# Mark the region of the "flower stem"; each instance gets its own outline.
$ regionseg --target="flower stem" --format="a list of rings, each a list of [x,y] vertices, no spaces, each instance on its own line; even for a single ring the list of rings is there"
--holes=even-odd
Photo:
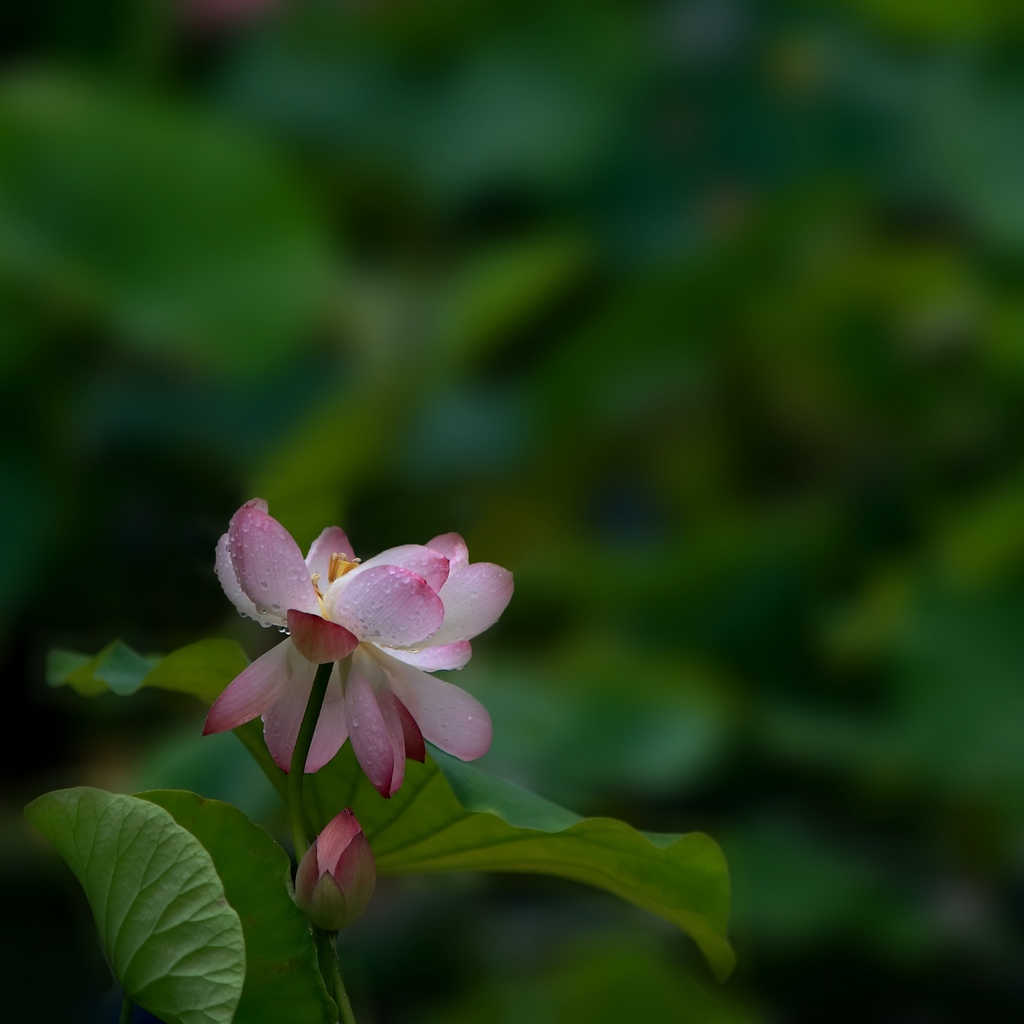
[[[302,793],[305,764],[333,668],[335,663],[323,663],[318,666],[290,763],[287,784],[287,801],[296,860],[300,860],[308,848],[309,842],[302,801]],[[341,976],[333,934],[314,927],[313,931],[321,973],[329,990],[337,1005],[341,1024],[356,1024],[346,990]],[[338,666],[344,682],[351,663],[347,659]]]
[[[126,993],[123,993],[122,1005],[119,1020],[119,1024],[131,1024],[132,1016],[135,1003]]]
[[[356,1024],[350,1001],[341,975],[336,951],[333,958],[334,999],[340,1011],[342,1024]]]
[[[317,670],[291,759],[288,779],[287,800],[296,860],[300,860],[308,847],[308,838],[302,803],[302,791],[305,765],[333,667],[333,663],[321,663]]]
[[[328,986],[330,993],[338,1008],[340,1016],[340,1024],[356,1024],[350,1001],[341,974],[337,954],[336,940],[337,932],[325,932],[319,929],[315,929],[321,972]]]

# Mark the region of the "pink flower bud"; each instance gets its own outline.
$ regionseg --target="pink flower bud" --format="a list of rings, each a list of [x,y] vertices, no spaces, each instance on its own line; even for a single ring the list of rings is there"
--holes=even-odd
[[[362,914],[369,902],[375,886],[376,876],[375,862],[370,845],[351,810],[346,808],[330,821],[304,855],[299,865],[295,880],[296,902],[314,925],[326,931],[339,931],[349,926]]]

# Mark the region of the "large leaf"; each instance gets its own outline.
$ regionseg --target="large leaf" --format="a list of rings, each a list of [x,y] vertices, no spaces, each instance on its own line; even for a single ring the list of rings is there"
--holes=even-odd
[[[208,704],[212,703],[230,681],[246,667],[248,660],[238,643],[230,640],[211,638],[184,647],[164,657],[139,655],[120,641],[112,642],[94,657],[58,649],[49,652],[46,669],[47,680],[51,686],[70,685],[83,696],[95,696],[109,691],[127,696],[144,686],[191,694]]]
[[[408,763],[405,784],[389,801],[382,800],[358,768],[348,743],[331,764],[306,780],[307,810],[312,824],[319,830],[342,807],[351,806],[371,841],[380,873],[436,872],[473,870],[525,872],[555,875],[602,888],[671,921],[695,940],[720,980],[731,972],[735,958],[726,936],[729,896],[728,874],[724,858],[716,843],[704,834],[662,835],[641,833],[614,819],[582,818],[539,797],[434,750],[427,764]]]
[[[138,795],[164,808],[203,845],[213,859],[228,900],[241,919],[247,954],[245,985],[234,1019],[235,1024],[335,1024],[337,1010],[324,987],[308,922],[289,895],[291,872],[289,857],[263,828],[254,824],[234,806],[187,792],[163,790]]]
[[[212,704],[232,679],[243,671],[249,662],[243,650],[236,642],[224,639],[211,638],[191,644],[164,657],[155,668],[142,679],[139,685],[189,694],[198,698],[206,704]]]
[[[239,915],[230,906],[211,857],[196,838],[174,821],[168,812],[145,800],[85,787],[51,792],[30,803],[25,812],[29,821],[55,845],[85,890],[109,964],[128,996],[168,1024],[229,1024],[233,1019],[245,976],[245,947]]]
[[[83,696],[96,696],[109,691],[123,696],[134,692],[145,677],[160,661],[159,656],[146,656],[140,655],[120,641],[114,640],[93,657],[60,649],[51,650],[48,655],[46,669],[47,679],[51,686],[69,685]]]

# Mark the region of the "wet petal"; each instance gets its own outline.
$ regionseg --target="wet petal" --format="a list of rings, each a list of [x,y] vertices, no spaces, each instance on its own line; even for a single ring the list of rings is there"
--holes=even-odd
[[[289,771],[291,760],[301,723],[310,694],[317,667],[296,651],[296,658],[302,663],[302,672],[294,674],[287,687],[278,700],[263,715],[265,742],[276,764],[285,772]],[[295,649],[289,640],[288,645]]]
[[[410,544],[391,548],[369,559],[361,565],[361,570],[383,565],[399,566],[423,578],[436,593],[443,585],[449,576],[449,563],[445,555],[427,546]]]
[[[444,618],[444,608],[439,597],[423,578],[407,570],[392,566],[381,565],[355,570],[335,581],[323,597],[329,618],[350,631],[361,640],[393,646],[412,646],[438,629]]]
[[[320,616],[290,609],[287,614],[287,623],[293,643],[302,655],[310,661],[319,664],[338,661],[348,656],[358,646],[359,640],[343,627]]]
[[[470,642],[463,640],[444,645],[425,647],[418,649],[387,648],[386,654],[407,664],[428,672],[459,669],[465,666],[471,658],[472,650]]]
[[[227,532],[221,536],[216,549],[215,572],[226,595],[240,613],[255,620],[264,626],[282,625],[284,620],[277,616],[263,615],[258,612],[254,604],[243,591],[238,581],[231,559],[228,544],[229,536]]]
[[[308,668],[312,672],[315,668],[299,654],[290,641],[285,640],[257,659],[233,680],[212,705],[204,727],[204,735],[235,728],[266,712],[283,695],[294,679]]]
[[[463,538],[457,533],[453,532],[435,537],[426,546],[443,554],[450,560],[450,576],[469,563],[468,548]]]
[[[359,651],[353,657],[352,668],[345,686],[345,707],[349,733],[356,758],[374,787],[385,797],[390,797],[403,782],[405,759],[404,735],[400,718],[384,672],[374,659]]]
[[[439,593],[444,606],[444,623],[422,646],[445,645],[454,641],[470,639],[491,626],[500,616],[511,599],[513,588],[513,576],[508,570],[491,563],[473,563],[454,572]],[[399,646],[417,646],[412,642]]]
[[[310,574],[318,573],[321,579],[320,586],[322,591],[327,588],[330,560],[331,555],[336,553],[351,561],[354,557],[350,542],[343,530],[336,526],[325,528],[312,544],[306,558],[306,563]]]
[[[318,614],[319,605],[307,566],[295,541],[284,527],[253,501],[243,506],[230,521],[228,548],[239,586],[262,614],[270,614],[283,618],[289,608]]]
[[[489,714],[477,700],[461,689],[436,677],[399,662],[385,654],[377,654],[378,658],[390,681],[392,691],[408,710],[421,730],[423,737],[447,752],[463,760],[472,760],[481,756],[489,749],[492,737],[492,727]]]

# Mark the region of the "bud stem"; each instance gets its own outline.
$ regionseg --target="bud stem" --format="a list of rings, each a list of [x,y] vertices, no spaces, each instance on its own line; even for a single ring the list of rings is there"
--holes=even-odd
[[[287,801],[296,859],[300,859],[308,847],[308,837],[302,802],[302,791],[305,765],[333,667],[333,663],[323,663],[318,667],[291,759],[288,780]]]
[[[314,928],[319,955],[321,971],[328,989],[338,1008],[340,1015],[340,1024],[356,1024],[354,1016],[341,974],[338,960],[336,943],[337,933],[324,931]]]
[[[287,801],[296,859],[300,860],[308,848],[309,844],[302,802],[302,793],[305,765],[327,689],[334,663],[323,663],[318,667],[291,758],[287,786]],[[314,927],[313,931],[318,951],[319,965],[326,984],[339,1010],[341,1024],[356,1024],[349,999],[341,976],[333,934]],[[344,681],[350,667],[350,658],[339,663],[339,670]]]

